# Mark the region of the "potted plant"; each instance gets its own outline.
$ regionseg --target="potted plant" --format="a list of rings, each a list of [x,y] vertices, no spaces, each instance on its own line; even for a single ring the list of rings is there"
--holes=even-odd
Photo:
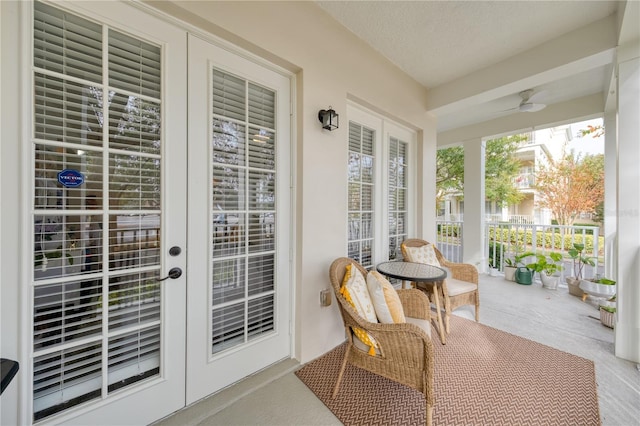
[[[616,281],[606,278],[595,278],[588,280],[581,280],[579,285],[581,290],[586,294],[591,295],[595,297],[605,297],[609,298],[616,294]],[[583,300],[587,297],[583,296]]]
[[[571,277],[566,277],[566,281],[568,285],[569,293],[579,297],[584,297],[584,293],[580,288],[580,281],[582,278],[582,273],[585,265],[595,266],[594,259],[583,254],[584,248],[584,244],[574,243],[572,248],[568,250],[568,254],[572,261],[573,271],[574,275]]]
[[[602,324],[610,328],[614,327],[616,307],[616,295],[615,295],[600,304],[599,308],[600,314],[600,319]]]
[[[514,247],[514,251],[505,257],[504,262],[504,271],[505,279],[509,281],[515,281],[515,275],[519,262],[521,263],[523,259],[521,255],[523,252],[523,246],[518,242]]]
[[[550,289],[557,289],[559,277],[559,272],[562,271],[563,267],[561,263],[562,259],[562,255],[556,252],[552,252],[547,256],[541,254],[536,256],[536,262],[527,264],[527,268],[539,274],[543,287]]]
[[[515,281],[515,274],[517,269],[517,265],[515,261],[515,259],[509,258],[505,258],[504,275],[506,280],[511,281]]]

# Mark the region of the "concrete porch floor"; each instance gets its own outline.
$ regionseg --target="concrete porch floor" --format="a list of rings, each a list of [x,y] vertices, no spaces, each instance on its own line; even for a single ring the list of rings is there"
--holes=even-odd
[[[613,355],[613,331],[600,323],[596,300],[590,298],[584,302],[568,293],[566,286],[555,290],[544,289],[538,282],[528,287],[507,281],[502,277],[480,276],[480,293],[481,297],[480,318],[481,323],[594,361],[595,365],[602,424],[606,426],[637,426],[640,421],[640,372],[637,364],[617,358]],[[295,360],[286,360],[252,376],[210,397],[200,401],[156,423],[158,425],[341,425],[339,421],[293,373],[300,366]],[[473,307],[463,307],[457,310],[455,314],[473,320]]]

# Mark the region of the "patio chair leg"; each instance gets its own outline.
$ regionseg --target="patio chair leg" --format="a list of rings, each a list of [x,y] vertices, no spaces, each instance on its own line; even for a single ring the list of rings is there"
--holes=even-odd
[[[339,389],[345,368],[346,368],[347,359],[349,351],[349,348],[347,348],[345,353],[341,367],[338,376],[337,380],[332,393],[332,398],[335,398]]]
[[[450,322],[451,306],[450,299],[448,295],[448,292],[444,286],[443,285],[441,294],[444,302],[445,316],[445,330],[446,334],[450,334]]]
[[[433,409],[432,405],[427,403],[426,408],[426,426],[431,426],[432,424],[432,419]]]
[[[477,295],[476,294],[475,309],[475,321],[478,322],[479,322],[479,299]]]

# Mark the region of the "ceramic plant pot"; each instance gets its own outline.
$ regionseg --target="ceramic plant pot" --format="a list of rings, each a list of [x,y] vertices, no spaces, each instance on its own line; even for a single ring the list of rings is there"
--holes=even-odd
[[[548,275],[543,271],[541,272],[540,273],[540,277],[543,287],[549,289],[556,290],[558,286],[558,284],[560,277],[555,275]]]
[[[608,298],[613,296],[616,292],[616,285],[601,284],[586,280],[581,280],[579,285],[581,290],[595,297],[603,297]]]
[[[614,328],[615,317],[615,313],[607,311],[601,307],[600,310],[600,317],[601,323],[607,327],[612,328]]]
[[[580,280],[577,279],[573,277],[566,277],[566,281],[568,286],[569,295],[570,294],[577,297],[583,297],[584,293],[580,288],[579,283],[580,285]]]
[[[504,275],[506,280],[511,281],[515,281],[515,276],[516,270],[517,268],[513,266],[505,266],[504,269]]]

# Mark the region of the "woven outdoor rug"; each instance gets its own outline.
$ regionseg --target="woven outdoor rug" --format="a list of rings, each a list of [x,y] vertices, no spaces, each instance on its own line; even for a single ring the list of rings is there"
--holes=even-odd
[[[451,316],[451,332],[447,337],[447,345],[441,345],[435,330],[432,329],[435,357],[435,404],[433,412],[433,425],[600,425],[600,419],[594,365],[592,361],[465,319]],[[342,344],[298,370],[296,374],[333,413],[345,425],[417,425],[425,423],[425,408],[423,396],[413,389],[348,364],[337,396],[332,400],[331,395],[346,346]]]

